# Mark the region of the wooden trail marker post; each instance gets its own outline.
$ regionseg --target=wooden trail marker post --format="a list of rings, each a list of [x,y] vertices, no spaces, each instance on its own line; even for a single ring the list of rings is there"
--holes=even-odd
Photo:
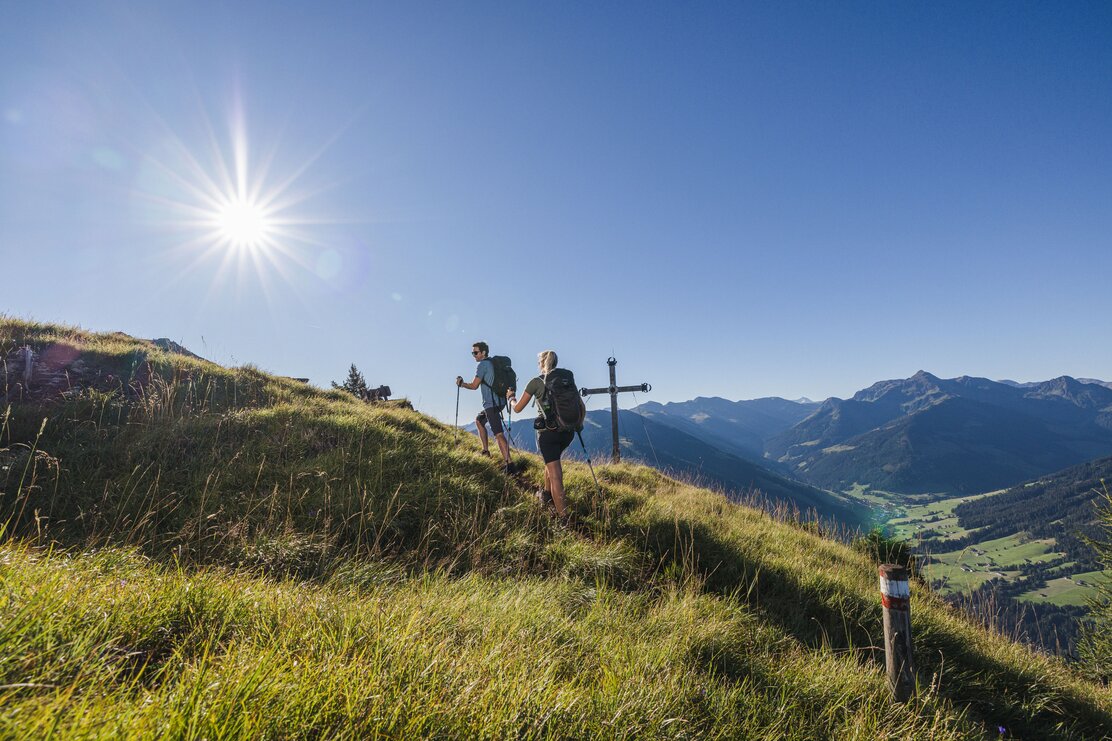
[[[907,568],[891,564],[879,565],[880,588],[883,610],[884,643],[888,684],[897,702],[906,702],[915,690],[915,675],[910,615],[910,595]]]
[[[609,377],[610,385],[606,387],[594,388],[580,388],[581,395],[585,397],[594,394],[609,393],[611,401],[612,429],[612,463],[620,463],[620,453],[618,429],[617,393],[640,391],[647,394],[651,389],[651,385],[646,383],[622,387],[616,386],[616,375],[615,368],[617,361],[613,356],[606,361],[609,367]]]

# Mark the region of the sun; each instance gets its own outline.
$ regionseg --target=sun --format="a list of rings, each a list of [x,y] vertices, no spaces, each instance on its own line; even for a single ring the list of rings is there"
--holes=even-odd
[[[222,240],[232,247],[236,248],[259,249],[265,247],[273,237],[273,226],[268,217],[268,211],[259,203],[246,198],[236,197],[225,202],[215,212],[215,225]]]
[[[236,292],[249,289],[248,281],[261,288],[268,301],[275,295],[276,281],[295,292],[306,274],[320,275],[316,255],[329,247],[329,230],[335,224],[351,222],[306,211],[332,184],[308,185],[303,178],[338,136],[339,132],[299,164],[280,162],[280,137],[272,137],[263,145],[249,146],[248,129],[241,99],[236,98],[228,115],[228,133],[222,137],[203,106],[196,115],[204,127],[188,141],[165,124],[158,145],[144,156],[144,169],[135,193],[145,222],[182,238],[166,251],[166,258],[181,264],[179,269],[167,272],[169,282],[178,281],[202,269],[212,277],[210,295],[233,285]]]

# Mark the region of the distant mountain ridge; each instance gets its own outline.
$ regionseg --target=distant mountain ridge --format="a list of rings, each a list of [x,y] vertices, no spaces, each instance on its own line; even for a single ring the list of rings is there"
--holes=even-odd
[[[751,400],[731,401],[718,397],[698,397],[690,401],[665,403],[649,402],[636,407],[635,411],[643,416],[703,438],[717,447],[749,460],[759,461],[766,466],[774,462],[766,460],[765,449],[767,441],[787,428],[803,420],[819,408],[820,404],[813,402],[795,402],[776,397],[769,397]]]
[[[791,465],[805,481],[836,490],[857,483],[908,493],[935,491],[972,492],[1007,486],[1112,453],[1112,388],[1064,376],[1035,384],[1016,386],[968,375],[946,380],[921,370],[909,378],[877,382],[848,400],[828,399],[815,413],[771,440],[766,451],[782,463]]]
[[[1042,382],[1021,383],[966,376],[946,380],[922,370],[908,378],[879,381],[846,399],[830,398],[820,403],[794,402],[776,397],[738,401],[701,397],[685,402],[643,404],[635,409],[644,417],[682,431],[734,455],[829,490],[843,490],[857,483],[904,493],[985,491],[1010,486],[1112,453],[1112,382],[1062,376]]]
[[[998,382],[1015,387],[1026,388],[1037,386],[1044,382],[1026,382],[1022,383],[1007,379],[1003,379]],[[1086,378],[1077,378],[1074,380],[1084,384],[1093,384],[1103,386],[1107,388],[1112,388],[1112,382],[1104,381],[1098,379]]]

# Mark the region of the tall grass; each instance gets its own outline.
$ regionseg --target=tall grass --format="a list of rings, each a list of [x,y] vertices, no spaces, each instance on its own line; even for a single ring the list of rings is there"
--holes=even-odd
[[[875,562],[880,550],[840,544],[827,528],[791,512],[753,509],[638,465],[600,466],[601,501],[586,466],[569,462],[566,480],[577,525],[566,529],[537,509],[529,490],[541,482],[541,463],[528,455],[522,480],[506,478],[466,440],[457,447],[451,429],[398,405],[367,405],[343,394],[326,393],[252,369],[226,369],[127,338],[8,320],[0,322],[0,356],[28,341],[43,356],[64,345],[69,384],[23,390],[0,411],[0,523],[0,735],[27,737],[391,737],[948,738],[999,737],[998,726],[1019,737],[1101,738],[1112,725],[1112,694],[1063,665],[976,626],[921,589],[911,605],[920,670],[920,695],[908,705],[893,704],[884,685]]]
[[[890,704],[881,675],[860,672],[835,651],[805,651],[737,604],[703,595],[693,587],[631,593],[577,580],[454,578],[434,573],[408,579],[380,569],[338,572],[322,585],[273,581],[215,570],[189,572],[148,562],[132,552],[113,550],[76,555],[38,554],[16,545],[2,550],[8,614],[0,639],[7,660],[0,671],[0,734],[17,735],[184,737],[539,737],[805,738],[858,736],[959,738],[979,729],[929,693],[918,707]]]
[[[1096,594],[1090,601],[1090,617],[1083,627],[1079,650],[1086,673],[1097,681],[1107,683],[1112,682],[1112,579],[1097,582]],[[1091,542],[1107,575],[1112,576],[1112,495],[1106,482],[1102,480],[1099,499],[1096,504],[1103,537]]]

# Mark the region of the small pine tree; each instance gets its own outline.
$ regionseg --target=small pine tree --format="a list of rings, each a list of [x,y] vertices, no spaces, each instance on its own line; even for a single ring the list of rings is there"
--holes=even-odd
[[[1094,679],[1105,683],[1112,682],[1112,581],[1093,580],[1097,582],[1097,596],[1090,601],[1091,612],[1083,625],[1078,648],[1081,664]],[[1107,485],[1104,481],[1103,500],[1098,511],[1098,517],[1105,534],[1104,540],[1090,542],[1097,552],[1099,560],[1106,570],[1112,571],[1112,497],[1109,493]]]
[[[354,363],[350,367],[347,378],[343,384],[338,384],[333,381],[331,386],[335,389],[342,389],[352,394],[357,398],[365,400],[369,397],[369,393],[365,379]]]

